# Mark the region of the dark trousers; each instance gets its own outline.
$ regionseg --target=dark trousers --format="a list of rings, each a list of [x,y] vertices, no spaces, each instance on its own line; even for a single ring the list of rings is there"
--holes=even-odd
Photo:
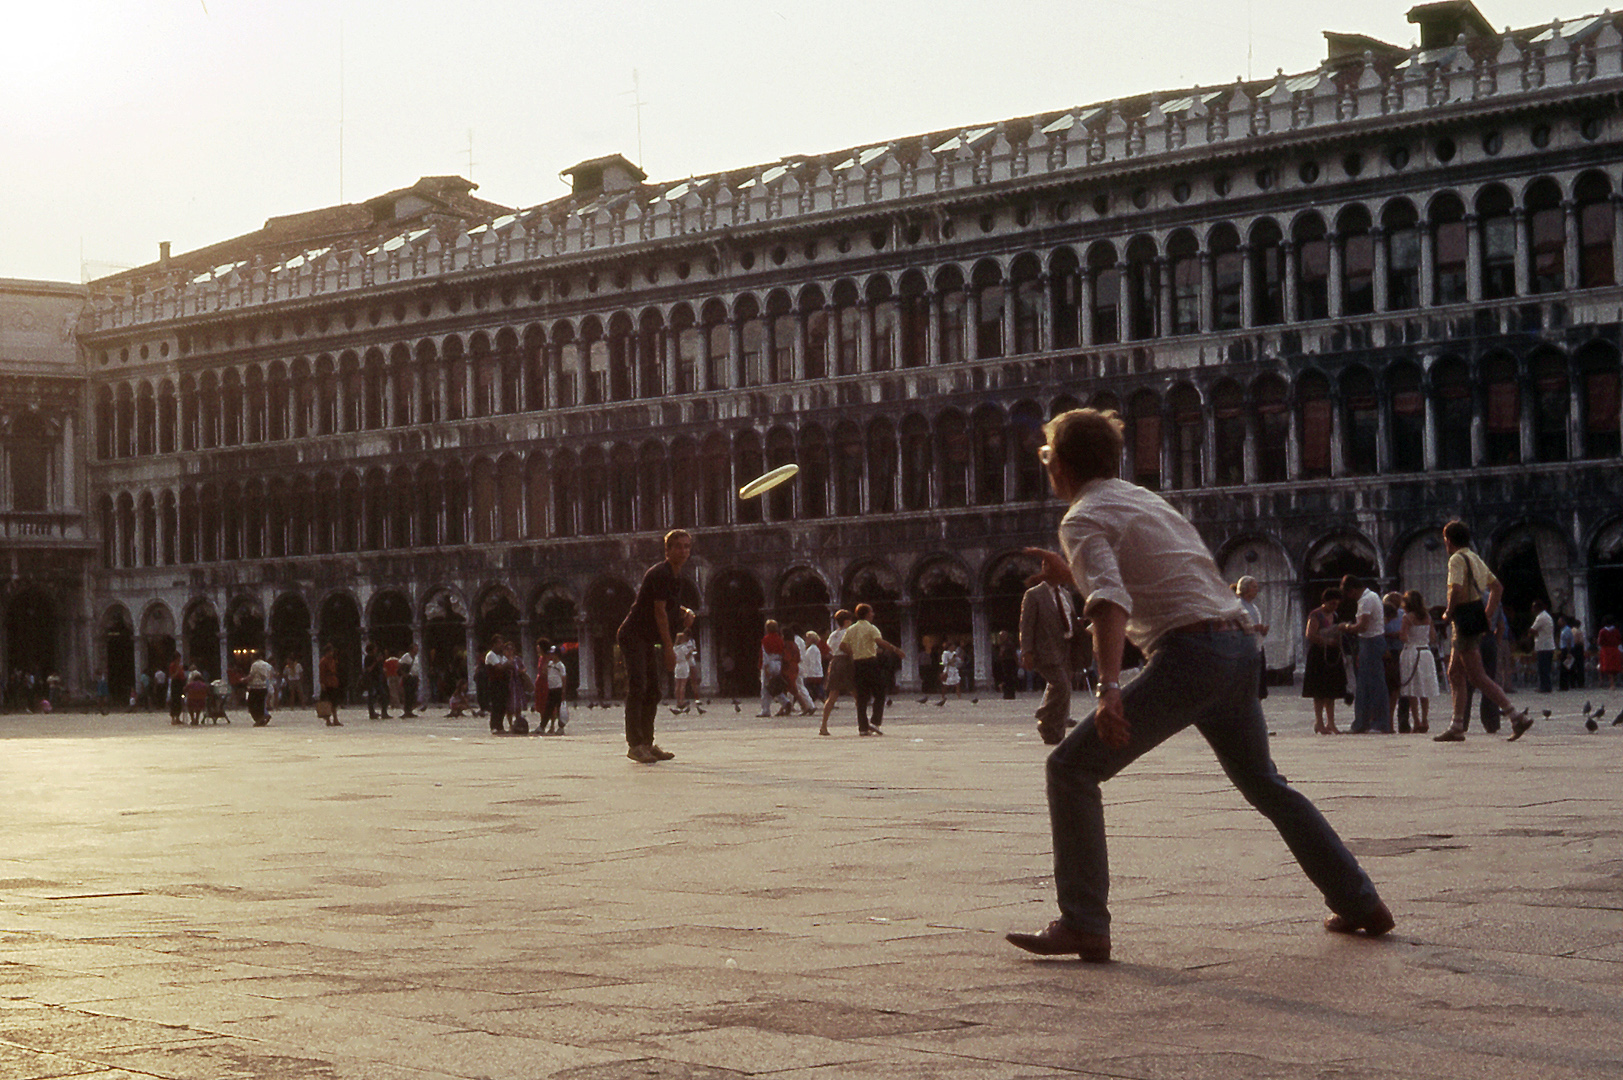
[[[662,670],[655,643],[638,639],[627,638],[619,641],[627,672],[627,691],[625,709],[626,738],[629,746],[644,746],[653,744],[655,717],[662,694]]]
[[[886,696],[884,675],[878,657],[854,660],[853,669],[858,726],[863,731],[882,725]],[[869,713],[870,702],[872,707],[871,722]]]
[[[1553,691],[1553,670],[1554,652],[1550,650],[1536,651],[1536,661],[1540,692],[1549,693]]]
[[[509,689],[505,679],[487,679],[487,686],[489,725],[492,732],[503,732],[509,698]]]
[[[267,723],[269,718],[266,710],[267,688],[247,688],[246,695],[246,701],[248,710],[255,725],[262,726]]]
[[[403,691],[403,715],[407,717],[414,716],[420,686],[418,675],[413,674],[403,677],[402,687]]]

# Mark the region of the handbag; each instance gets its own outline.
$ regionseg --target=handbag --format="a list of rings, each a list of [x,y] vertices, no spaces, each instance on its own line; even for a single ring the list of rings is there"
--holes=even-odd
[[[1467,578],[1473,590],[1478,591],[1479,595],[1478,599],[1455,605],[1453,611],[1453,623],[1457,631],[1463,636],[1478,636],[1488,633],[1489,625],[1484,603],[1480,596],[1481,589],[1476,585],[1470,557],[1466,555],[1466,564]]]

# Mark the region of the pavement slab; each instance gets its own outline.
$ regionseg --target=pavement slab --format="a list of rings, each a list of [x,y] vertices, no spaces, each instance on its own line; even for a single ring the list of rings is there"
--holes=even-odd
[[[729,1080],[770,1075],[777,1080],[1036,1080],[1057,1077],[1367,1080],[1623,1078],[1623,734],[1553,718],[1516,744],[1478,734],[1455,746],[1416,736],[1314,737],[1309,704],[1280,692],[1266,703],[1279,768],[1320,806],[1372,874],[1399,923],[1378,942],[1324,934],[1323,905],[1268,825],[1226,783],[1201,738],[1185,732],[1106,785],[1115,963],[1030,958],[1002,942],[1005,930],[1041,928],[1055,915],[1041,744],[1033,733],[1034,697],[922,707],[898,698],[881,738],[856,739],[849,708],[836,712],[836,738],[816,738],[814,721],[757,719],[724,709],[658,724],[675,761],[647,767],[626,760],[618,709],[578,709],[566,738],[491,737],[481,719],[351,720],[332,730],[310,716],[279,713],[269,727],[172,728],[160,714],[0,716],[0,1077],[203,1080]]]

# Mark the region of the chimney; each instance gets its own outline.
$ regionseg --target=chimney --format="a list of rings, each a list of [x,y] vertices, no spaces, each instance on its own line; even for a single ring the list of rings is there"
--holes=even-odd
[[[171,257],[171,242],[166,240],[159,243],[159,262],[160,268],[168,269]]]

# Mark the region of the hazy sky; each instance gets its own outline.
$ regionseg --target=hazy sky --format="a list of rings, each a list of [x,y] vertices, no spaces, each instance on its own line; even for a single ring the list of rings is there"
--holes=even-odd
[[[639,160],[633,71],[641,90],[641,165],[659,181],[1136,94],[1312,69],[1325,55],[1321,30],[1355,31],[1407,46],[1415,39],[1406,0],[1358,4],[1320,0],[819,0],[815,3],[756,0],[0,0],[0,277],[80,280],[82,259],[93,276],[155,260],[160,239],[180,252],[257,229],[267,217],[370,197],[430,174],[470,174],[486,198],[511,206],[533,206],[565,192],[557,173],[580,160],[615,152]],[[1590,12],[1529,0],[1481,0],[1478,6],[1494,25],[1521,27]]]

